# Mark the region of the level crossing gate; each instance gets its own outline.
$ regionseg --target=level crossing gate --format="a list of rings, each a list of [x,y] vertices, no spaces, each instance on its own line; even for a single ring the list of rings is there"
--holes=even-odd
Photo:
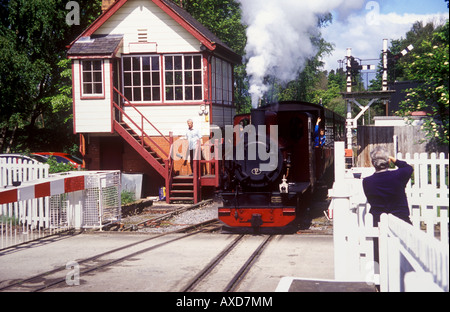
[[[449,251],[448,247],[449,231],[449,162],[448,155],[419,154],[415,155],[397,155],[397,159],[403,159],[414,167],[414,173],[405,190],[410,208],[412,226],[391,215],[382,217],[379,227],[373,227],[372,216],[369,212],[370,208],[362,188],[362,179],[373,174],[375,168],[361,167],[345,168],[345,150],[344,142],[335,142],[335,182],[329,193],[331,200],[328,215],[333,218],[333,233],[335,256],[335,279],[340,280],[362,281],[379,285],[381,291],[435,291],[449,291]],[[379,260],[374,256],[378,250]]]
[[[52,175],[47,178],[22,183],[18,186],[7,186],[0,189],[0,249],[64,231],[76,229],[85,229],[89,228],[102,229],[106,224],[120,220],[121,214],[121,196],[120,171],[75,171],[66,173]]]

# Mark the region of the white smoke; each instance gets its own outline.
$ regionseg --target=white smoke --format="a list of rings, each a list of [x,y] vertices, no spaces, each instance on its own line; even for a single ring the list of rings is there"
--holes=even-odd
[[[250,91],[253,107],[257,107],[259,99],[269,90],[263,79],[269,76],[275,77],[282,83],[286,83],[295,79],[298,73],[304,69],[306,61],[317,53],[315,48],[311,41],[311,37],[318,34],[318,16],[337,10],[343,15],[347,15],[349,11],[362,7],[365,1],[359,0],[237,0],[241,3],[243,23],[247,25],[247,34],[246,57],[248,61],[246,70],[250,80]]]

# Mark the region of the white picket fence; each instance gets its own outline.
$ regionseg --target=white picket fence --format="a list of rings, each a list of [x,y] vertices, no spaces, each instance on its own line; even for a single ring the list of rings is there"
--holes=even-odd
[[[429,236],[435,236],[435,227],[440,226],[440,238],[448,243],[448,227],[438,225],[448,220],[449,192],[449,158],[444,153],[440,153],[438,158],[435,153],[428,155],[426,153],[414,154],[412,158],[409,153],[404,156],[400,153],[396,157],[405,161],[414,167],[414,172],[405,189],[410,207],[411,219],[414,226],[418,228],[425,226]]]
[[[51,207],[50,198],[41,198],[0,205],[0,248],[4,248],[8,246],[18,244],[26,240],[32,240],[44,235],[42,228],[50,228],[50,219],[46,216],[49,216]],[[12,157],[7,158],[0,158],[0,188],[4,188],[28,182],[46,178],[49,176],[49,165],[40,162]]]
[[[5,188],[8,186],[19,185],[22,183],[47,178],[49,175],[49,165],[41,162],[31,160],[9,157],[11,158],[0,158],[0,188]],[[38,225],[45,226],[46,219],[42,217],[48,214],[48,199],[41,198],[8,204],[0,205],[0,216],[2,216],[2,225],[6,219],[10,220],[14,220],[21,216],[20,222],[23,224],[33,224],[33,230]],[[26,211],[26,213],[19,213],[22,211]]]
[[[49,165],[47,164],[36,161],[26,160],[18,158],[0,158],[0,187],[4,187],[8,185],[13,185],[13,182],[25,182],[45,178],[49,176]]]
[[[392,216],[384,217],[378,228],[372,226],[372,216],[369,212],[370,208],[362,188],[362,179],[373,174],[375,168],[357,168],[345,169],[344,146],[340,141],[335,144],[335,183],[329,194],[332,199],[328,213],[333,216],[335,259],[335,278],[339,280],[363,281],[380,285],[381,291],[438,290],[448,291],[448,272],[449,260],[448,241],[449,203],[448,174],[449,159],[442,154],[438,157],[432,154],[430,158],[425,154],[411,156],[398,154],[397,159],[403,159],[414,167],[413,177],[407,186],[406,191],[411,212],[412,226]],[[380,256],[379,261],[375,255],[378,251]],[[379,239],[379,248],[376,244]]]

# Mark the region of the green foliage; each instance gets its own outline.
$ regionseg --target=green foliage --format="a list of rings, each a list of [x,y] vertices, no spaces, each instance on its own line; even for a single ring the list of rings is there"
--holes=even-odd
[[[65,172],[72,171],[76,170],[75,166],[74,166],[70,163],[61,163],[57,162],[55,157],[51,156],[50,156],[47,161],[46,163],[49,165],[49,173],[51,174]]]
[[[135,194],[132,192],[125,190],[124,189],[121,193],[121,201],[122,205],[126,205],[132,203],[136,200],[135,198]]]
[[[412,55],[414,61],[405,66],[406,75],[409,79],[421,82],[417,88],[409,90],[405,101],[401,103],[401,109],[398,114],[404,116],[408,116],[415,111],[425,111],[430,118],[426,119],[422,127],[427,133],[428,137],[443,145],[449,145],[449,21],[445,25],[435,31],[430,37],[422,42],[420,46],[419,52],[414,52]]]
[[[71,85],[70,61],[66,59],[66,46],[78,36],[100,12],[101,0],[78,0],[81,10],[81,25],[67,25],[65,16],[70,12],[65,9],[68,0],[1,0],[0,5],[1,16],[0,24],[0,152],[23,152],[29,150],[66,150],[76,144],[76,139],[73,134],[71,116]]]
[[[183,8],[187,11],[197,20],[211,31],[238,54],[243,55],[246,41],[245,28],[241,23],[241,10],[238,2],[233,0],[182,0]],[[181,0],[177,0],[176,3],[180,4]]]

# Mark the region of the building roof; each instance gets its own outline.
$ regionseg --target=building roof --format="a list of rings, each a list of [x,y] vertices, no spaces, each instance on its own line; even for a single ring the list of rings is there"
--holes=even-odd
[[[208,29],[189,14],[187,11],[180,7],[170,0],[148,0],[154,3],[177,22],[203,44],[208,49],[224,56],[234,63],[240,63],[242,59],[241,56],[236,53]],[[84,37],[91,37],[84,40],[92,40],[95,32],[98,29],[116,12],[129,0],[117,0],[105,11],[73,42],[69,45],[69,56],[78,53],[74,51],[80,51],[86,55],[90,49],[94,50],[94,45],[102,41],[95,40],[93,45],[88,45],[80,40]],[[110,35],[103,39],[107,41],[110,50],[113,44],[113,38],[108,38]],[[98,50],[102,50],[99,46]]]
[[[200,33],[212,42],[220,45],[231,50],[228,46],[224,43],[214,34],[207,28],[190,15],[187,11],[180,7],[170,0],[160,0],[163,2],[172,10],[182,18]]]
[[[67,53],[69,57],[76,55],[79,56],[87,56],[94,55],[98,56],[102,55],[107,56],[112,56],[116,52],[120,45],[123,39],[123,35],[108,35],[106,36],[102,36],[82,37],[72,44],[70,48]]]

